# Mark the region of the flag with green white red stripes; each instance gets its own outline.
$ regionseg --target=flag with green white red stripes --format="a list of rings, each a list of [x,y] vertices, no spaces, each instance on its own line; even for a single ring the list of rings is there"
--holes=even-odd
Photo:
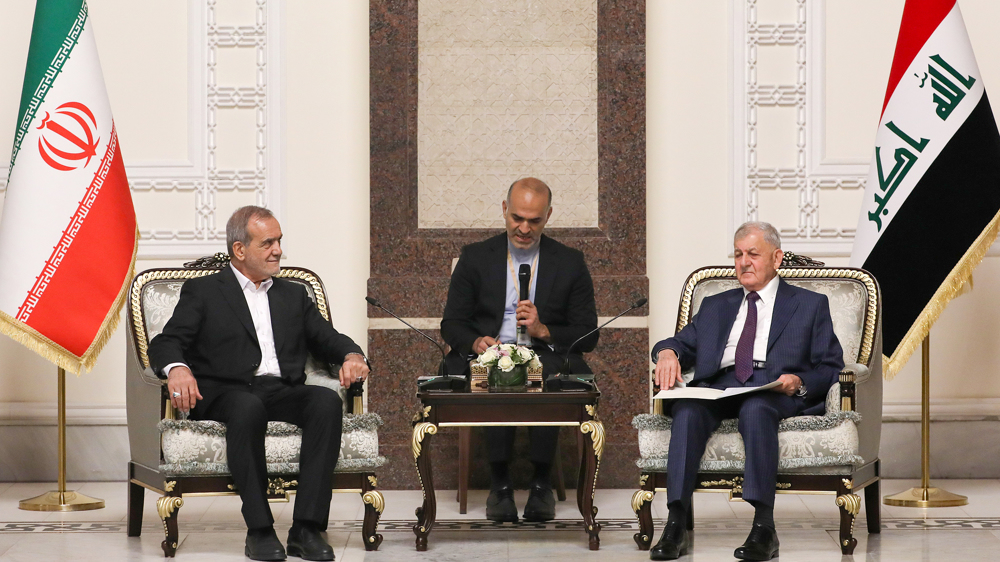
[[[138,235],[135,214],[86,2],[82,0],[37,0],[0,228],[0,331],[71,372],[90,369],[115,328],[134,269]]]

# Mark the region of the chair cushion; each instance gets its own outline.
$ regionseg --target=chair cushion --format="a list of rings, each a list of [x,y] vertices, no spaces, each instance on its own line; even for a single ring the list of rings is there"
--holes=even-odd
[[[779,423],[779,472],[783,469],[863,464],[863,460],[859,453],[857,424],[861,418],[857,412],[839,410],[839,384],[834,384],[827,396],[827,413],[823,416],[801,416],[784,419]],[[657,472],[666,471],[672,420],[668,417],[656,414],[642,414],[634,417],[632,424],[639,432],[640,459],[635,463],[642,469]],[[744,470],[745,452],[742,438],[739,433],[736,419],[726,419],[710,438],[700,464],[701,470]]]
[[[212,421],[176,420],[161,420],[158,425],[164,459],[159,469],[167,475],[213,475],[229,473],[226,451],[226,424]],[[343,422],[342,441],[336,472],[355,472],[368,471],[383,465],[387,459],[379,455],[377,429],[383,422],[378,414],[369,413],[356,415],[345,414]],[[268,472],[274,474],[298,474],[302,430],[295,425],[283,422],[269,422],[265,439],[265,447]]]

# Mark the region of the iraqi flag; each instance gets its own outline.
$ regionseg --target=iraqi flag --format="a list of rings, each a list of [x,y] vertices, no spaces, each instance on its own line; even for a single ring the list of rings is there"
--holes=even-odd
[[[883,294],[883,345],[886,377],[894,377],[923,339],[946,305],[961,289],[996,238],[1000,206],[1000,137],[957,0],[907,0],[904,10],[853,249],[850,265],[867,269],[877,278]]]
[[[0,230],[0,331],[71,372],[89,370],[116,327],[129,282],[133,276],[138,234],[133,206],[86,3],[82,0],[37,0]]]

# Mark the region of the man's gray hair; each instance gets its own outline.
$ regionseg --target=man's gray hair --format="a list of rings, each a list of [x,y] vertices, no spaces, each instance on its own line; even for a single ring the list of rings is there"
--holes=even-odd
[[[734,237],[734,242],[743,239],[753,231],[761,233],[765,241],[776,249],[781,249],[781,239],[779,233],[769,222],[750,221],[742,224],[736,231]]]
[[[231,258],[233,255],[234,242],[240,241],[245,247],[249,245],[251,241],[250,235],[248,231],[248,225],[251,220],[256,219],[264,219],[273,218],[273,213],[268,209],[262,207],[251,205],[238,208],[227,221],[226,229],[227,247]]]

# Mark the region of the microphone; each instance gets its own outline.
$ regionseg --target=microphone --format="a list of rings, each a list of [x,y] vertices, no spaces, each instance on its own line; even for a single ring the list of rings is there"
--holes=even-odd
[[[520,300],[530,300],[530,290],[531,268],[529,264],[520,264],[518,276]],[[517,344],[531,346],[531,339],[528,335],[526,326],[517,326]]]
[[[574,341],[566,351],[563,364],[557,376],[561,377],[571,375],[571,370],[569,357],[573,348],[581,341],[609,324],[620,317],[635,309],[643,306],[648,302],[647,298],[643,297],[634,302],[631,307]]]
[[[438,371],[438,376],[446,376],[445,352],[443,347],[439,343],[424,332],[416,328],[401,318],[391,311],[382,306],[378,300],[370,296],[366,296],[365,299],[369,304],[378,308],[400,321],[408,327],[419,334],[432,343],[439,349],[442,359]]]

